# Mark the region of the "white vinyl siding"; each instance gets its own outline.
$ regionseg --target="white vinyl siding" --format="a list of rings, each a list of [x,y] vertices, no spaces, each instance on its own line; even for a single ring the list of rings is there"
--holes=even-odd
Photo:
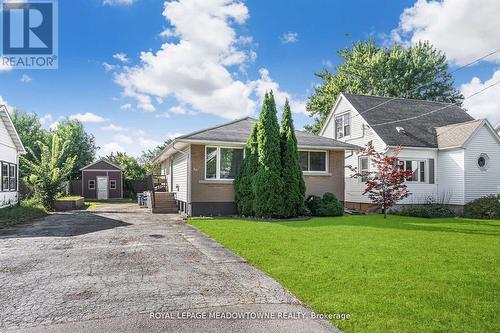
[[[437,163],[438,177],[439,180],[438,185],[438,192],[440,196],[445,198],[444,203],[447,203],[455,205],[464,205],[464,149],[460,148],[459,149],[439,151]]]
[[[475,199],[483,196],[496,194],[500,185],[500,144],[494,135],[486,125],[483,125],[467,144],[465,148],[465,158],[464,162],[465,168],[465,203],[469,202]],[[477,164],[477,159],[482,154],[488,154],[488,162],[486,170],[481,170]]]
[[[3,121],[1,119],[0,122],[0,144],[5,146],[14,148],[14,152],[16,152],[15,145]],[[0,155],[0,159],[2,159],[5,157],[1,156]]]
[[[188,156],[189,150],[187,150],[182,153],[176,153],[173,158],[173,169],[172,186],[171,191],[175,193],[178,201],[188,202]]]
[[[18,154],[14,144],[2,120],[0,120],[0,160],[9,163],[13,164],[18,165]],[[0,193],[0,208],[9,206],[16,203],[18,199],[18,191],[10,191],[10,189]],[[16,166],[16,175],[18,171]]]

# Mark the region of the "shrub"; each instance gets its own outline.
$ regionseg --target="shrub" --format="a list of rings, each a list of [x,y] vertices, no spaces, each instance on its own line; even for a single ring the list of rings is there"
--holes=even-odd
[[[321,199],[321,197],[313,195],[309,196],[306,201],[306,205],[312,216],[342,216],[344,211],[343,205],[339,201],[332,193],[326,192]]]
[[[496,196],[488,196],[479,198],[465,205],[464,211],[464,215],[469,218],[488,219],[500,219],[500,203]]]
[[[405,207],[399,211],[391,212],[395,215],[408,216],[414,217],[429,218],[435,218],[454,217],[455,215],[454,211],[450,209],[447,205],[436,203],[428,203],[430,204],[418,205],[414,205]]]

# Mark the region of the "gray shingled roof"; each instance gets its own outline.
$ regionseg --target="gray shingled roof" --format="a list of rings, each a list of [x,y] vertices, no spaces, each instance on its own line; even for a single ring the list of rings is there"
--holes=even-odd
[[[438,143],[439,148],[444,148],[459,147],[464,145],[465,143],[471,136],[482,124],[484,120],[474,120],[468,122],[450,125],[436,128],[437,137]]]
[[[387,97],[361,95],[344,93],[344,95],[357,111],[361,113],[384,102],[386,103],[366,112],[361,115],[366,121],[387,145],[392,146],[425,147],[434,148],[438,148],[438,141],[436,128],[453,124],[468,122],[475,119],[467,114],[466,110],[454,105],[443,103],[419,100],[398,98],[393,100]],[[428,114],[425,113],[447,106],[449,107],[442,110]],[[404,120],[419,115],[423,116],[410,120]],[[397,127],[401,127],[405,130],[398,133]],[[392,122],[398,121],[399,122],[388,124],[382,124],[388,122]]]
[[[200,141],[223,142],[246,143],[247,140],[256,121],[256,120],[250,117],[241,119],[214,127],[202,130],[175,138],[179,141],[188,140]],[[328,138],[322,137],[302,131],[296,131],[296,135],[299,147],[305,147],[331,148],[336,149],[356,149],[360,147]]]

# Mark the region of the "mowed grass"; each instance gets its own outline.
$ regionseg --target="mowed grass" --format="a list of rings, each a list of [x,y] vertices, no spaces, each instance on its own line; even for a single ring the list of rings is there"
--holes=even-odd
[[[88,201],[86,200],[84,204],[84,210],[92,210],[99,206],[107,205],[120,204],[132,204],[137,202],[132,199],[124,198],[126,199],[101,200],[103,201]]]
[[[197,227],[276,279],[303,301],[320,313],[349,313],[352,319],[332,322],[347,332],[500,332],[500,221],[489,221],[454,218],[450,219],[428,219],[394,216],[390,216],[385,221],[381,215],[349,216],[331,218],[315,218],[308,221],[275,223],[225,219],[216,220],[191,219],[190,223]]]

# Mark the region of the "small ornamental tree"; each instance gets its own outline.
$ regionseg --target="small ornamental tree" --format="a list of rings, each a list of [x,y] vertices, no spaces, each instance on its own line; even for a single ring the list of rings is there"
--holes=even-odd
[[[305,193],[306,189],[302,174],[299,158],[297,143],[290,106],[287,99],[284,108],[280,130],[281,148],[281,154],[282,176],[284,188],[282,199],[283,197],[282,217],[291,217],[301,215],[304,211]]]
[[[235,190],[235,200],[239,213],[245,216],[254,216],[254,199],[255,197],[253,187],[253,178],[258,169],[258,150],[257,135],[258,129],[256,124],[253,128],[252,132],[247,142],[245,149],[245,157],[239,169],[234,182]]]
[[[32,156],[33,161],[29,160],[25,157],[21,157],[21,161],[25,164],[27,170],[30,174],[27,178],[28,182],[33,186],[36,196],[47,210],[53,210],[55,199],[61,193],[66,182],[71,174],[77,156],[72,156],[64,158],[65,154],[65,150],[69,142],[65,141],[62,145],[58,136],[55,133],[52,137],[50,148],[40,141],[37,141],[40,151],[40,157],[37,156],[30,147],[26,147]]]
[[[254,203],[255,215],[259,217],[279,217],[283,201],[282,197],[283,189],[283,182],[281,176],[281,164],[280,131],[278,123],[276,106],[273,94],[271,92],[265,95],[263,106],[257,125],[258,131],[257,135],[258,147],[258,170],[253,181],[253,186],[255,198]]]
[[[356,178],[361,178],[365,180],[366,186],[363,195],[367,194],[372,202],[382,208],[384,214],[384,218],[387,218],[388,209],[401,200],[407,197],[411,194],[404,183],[409,178],[413,176],[412,170],[405,170],[398,160],[398,156],[401,150],[401,146],[394,149],[392,156],[387,156],[376,151],[370,141],[365,149],[358,153],[359,157],[368,157],[371,162],[371,165],[375,167],[375,171],[363,172],[359,172],[356,168],[348,167],[355,172],[351,177]]]

